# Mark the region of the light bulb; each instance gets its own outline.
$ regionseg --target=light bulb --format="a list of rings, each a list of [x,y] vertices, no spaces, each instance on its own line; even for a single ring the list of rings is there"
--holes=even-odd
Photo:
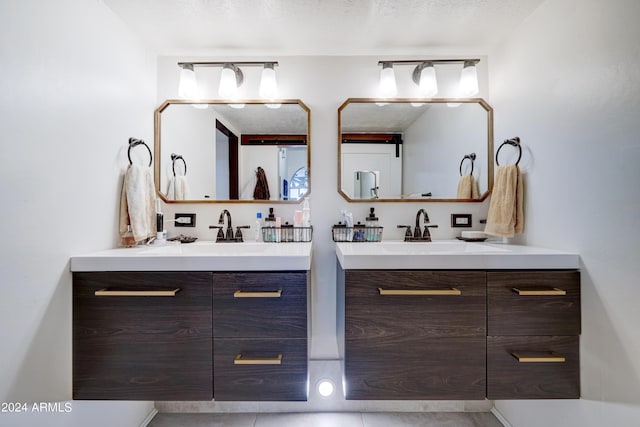
[[[278,95],[277,83],[276,76],[273,63],[265,63],[262,73],[259,91],[260,96],[265,99],[276,99]]]
[[[435,70],[433,63],[428,63],[421,69],[419,84],[419,88],[421,95],[429,98],[435,96],[438,91],[436,75]]]
[[[196,78],[194,70],[193,64],[183,64],[180,72],[180,76],[178,92],[179,97],[183,98],[192,99],[196,99],[198,91]]]
[[[319,393],[321,397],[325,398],[329,398],[330,397],[334,394],[335,388],[335,387],[332,381],[327,379],[322,379],[318,384],[317,388]]]
[[[393,67],[391,63],[383,63],[382,70],[380,75],[379,90],[379,95],[384,98],[389,98],[397,96],[397,87]]]
[[[476,67],[474,63],[470,61],[466,61],[463,67],[460,78],[460,92],[462,96],[469,97],[476,95],[479,91],[477,73]]]
[[[238,85],[236,76],[235,67],[231,64],[225,64],[223,67],[220,80],[218,92],[220,97],[228,99],[233,99],[237,91]]]

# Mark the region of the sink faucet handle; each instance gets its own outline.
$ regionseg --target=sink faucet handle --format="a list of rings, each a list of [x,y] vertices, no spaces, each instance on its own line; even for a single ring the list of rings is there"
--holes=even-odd
[[[423,235],[422,233],[422,238],[428,240],[426,241],[431,241],[431,236],[429,230],[429,228],[438,228],[438,225],[425,225],[424,228]]]
[[[220,240],[224,240],[223,226],[217,225],[211,225],[210,224],[209,229],[218,229],[217,235],[216,237],[216,241]]]
[[[404,228],[406,229],[405,234],[405,241],[413,237],[411,230],[411,226],[409,225],[397,225],[397,228]]]
[[[251,227],[246,225],[244,226],[237,226],[236,228],[235,241],[239,242],[243,242],[243,238],[242,229],[248,229]]]

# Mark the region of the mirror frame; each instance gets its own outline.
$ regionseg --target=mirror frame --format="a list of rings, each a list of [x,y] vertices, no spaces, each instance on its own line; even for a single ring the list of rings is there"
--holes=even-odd
[[[243,203],[298,204],[302,202],[302,198],[309,196],[311,192],[311,131],[310,127],[311,123],[311,113],[309,108],[299,99],[286,99],[270,100],[268,103],[263,100],[198,100],[176,99],[167,99],[154,112],[154,184],[156,188],[156,194],[166,203],[196,204],[227,203]],[[297,200],[234,200],[230,199],[222,200],[207,200],[203,199],[183,200],[175,200],[167,199],[161,190],[160,180],[161,176],[160,163],[157,159],[160,159],[161,139],[161,113],[171,105],[186,104],[239,104],[298,104],[307,114],[307,169],[308,189],[305,195],[301,198]]]
[[[376,98],[348,98],[338,109],[338,192],[346,201],[357,203],[388,202],[410,202],[414,203],[433,202],[470,202],[474,203],[481,202],[488,198],[492,191],[494,179],[493,164],[493,109],[483,98],[396,98],[392,99]],[[488,181],[487,191],[478,199],[436,198],[415,198],[355,199],[346,194],[342,189],[342,152],[341,148],[342,140],[342,129],[341,116],[342,110],[352,103],[460,103],[473,103],[478,104],[487,111],[487,158],[490,165],[487,165]]]

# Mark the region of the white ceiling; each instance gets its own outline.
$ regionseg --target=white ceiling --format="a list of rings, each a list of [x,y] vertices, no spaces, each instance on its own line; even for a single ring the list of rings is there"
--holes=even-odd
[[[485,54],[493,44],[504,39],[545,0],[103,0],[106,4],[136,33],[160,55],[197,56],[332,55],[423,54]]]

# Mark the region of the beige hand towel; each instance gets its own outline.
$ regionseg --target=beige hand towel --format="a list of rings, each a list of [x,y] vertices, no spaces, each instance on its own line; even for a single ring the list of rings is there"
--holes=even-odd
[[[130,224],[135,240],[138,242],[156,235],[156,216],[155,201],[156,199],[155,190],[151,168],[147,166],[133,164],[129,166],[125,174],[123,187],[121,195],[120,218],[120,233],[122,234],[127,231],[127,225]]]
[[[522,233],[524,229],[523,189],[523,183],[520,171],[517,165],[509,165],[507,166],[498,166],[496,174],[494,187],[492,193],[486,227],[484,233],[492,235],[506,237],[513,237],[515,233]]]
[[[479,199],[479,189],[478,184],[473,175],[468,174],[460,177],[457,189],[457,198],[462,199]]]

